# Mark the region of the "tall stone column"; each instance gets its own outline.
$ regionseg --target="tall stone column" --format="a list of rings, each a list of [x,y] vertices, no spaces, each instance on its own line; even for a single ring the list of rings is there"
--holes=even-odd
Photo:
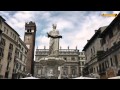
[[[70,78],[71,76],[72,73],[71,72],[71,66],[68,66],[68,74]]]
[[[42,73],[45,77],[46,75],[46,67],[44,65],[43,67],[42,71],[43,69]]]
[[[78,78],[79,72],[79,66],[76,66],[77,68],[76,72],[78,73],[76,74]]]

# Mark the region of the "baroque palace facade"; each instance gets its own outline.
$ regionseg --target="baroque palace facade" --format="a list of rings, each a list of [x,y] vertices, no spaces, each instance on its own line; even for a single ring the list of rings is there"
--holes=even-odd
[[[11,79],[25,77],[27,73],[26,72],[26,67],[27,55],[28,49],[25,44],[21,39],[19,35],[11,26],[6,23],[5,19],[1,16],[0,17],[0,32],[1,30],[0,39],[0,78],[7,78]]]
[[[84,52],[78,52],[80,51],[76,48],[77,49],[69,49],[69,46],[68,49],[61,49],[60,47],[59,52],[59,57],[64,58],[62,59],[66,60],[66,63],[62,66],[60,66],[59,71],[61,78],[62,79],[72,78],[79,77],[81,75],[82,69],[84,65],[85,59]],[[34,70],[34,76],[40,78],[44,78],[45,74],[46,67],[39,64],[41,63],[37,62],[42,58],[48,56],[49,49],[46,49],[44,46],[44,49],[36,49],[35,61],[34,65],[35,63]],[[82,62],[82,66],[81,64]]]

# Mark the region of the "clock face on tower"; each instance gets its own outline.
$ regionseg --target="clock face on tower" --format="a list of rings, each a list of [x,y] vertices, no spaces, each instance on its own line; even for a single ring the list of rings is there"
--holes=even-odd
[[[30,44],[32,39],[31,36],[26,36],[25,39],[27,43],[26,44],[27,48],[30,49]]]
[[[30,45],[26,44],[28,45],[26,45],[28,49],[30,49]]]
[[[30,37],[32,36],[26,36],[26,41],[29,42],[30,42],[32,38]]]

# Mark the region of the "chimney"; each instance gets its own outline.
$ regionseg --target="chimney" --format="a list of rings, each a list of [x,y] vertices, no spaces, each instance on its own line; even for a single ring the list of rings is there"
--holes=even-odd
[[[99,30],[95,30],[95,34],[97,31]]]
[[[68,48],[69,50],[69,45]]]
[[[61,50],[61,45],[60,48]]]
[[[45,49],[46,49],[45,45],[44,48]]]
[[[76,45],[76,49],[77,51],[77,47]]]

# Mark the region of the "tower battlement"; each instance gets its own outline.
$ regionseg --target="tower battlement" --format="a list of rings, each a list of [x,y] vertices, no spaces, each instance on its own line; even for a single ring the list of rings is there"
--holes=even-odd
[[[25,25],[25,30],[31,29],[36,30],[36,26],[35,22],[31,21],[30,22],[26,22]]]
[[[27,25],[35,25],[35,22],[31,21],[29,22],[24,23]]]

